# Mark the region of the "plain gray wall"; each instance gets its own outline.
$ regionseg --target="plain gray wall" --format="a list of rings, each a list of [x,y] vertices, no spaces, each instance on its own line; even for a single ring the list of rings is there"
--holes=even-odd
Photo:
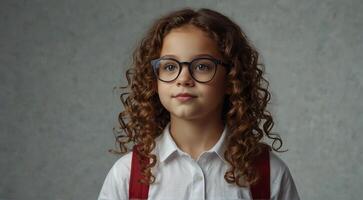
[[[114,147],[113,127],[117,125],[117,115],[122,107],[117,93],[112,92],[112,88],[126,83],[124,73],[131,60],[131,52],[153,20],[167,12],[187,6],[196,8],[207,7],[220,11],[233,19],[242,27],[258,49],[266,66],[266,77],[270,82],[272,97],[270,108],[276,123],[273,131],[280,133],[287,153],[278,154],[288,164],[302,199],[316,200],[327,199],[363,199],[363,171],[362,140],[363,118],[363,77],[362,62],[363,52],[363,4],[360,0],[351,1],[327,0],[321,1],[277,0],[271,1],[138,1],[40,0],[28,1],[2,0],[0,7],[0,160],[0,200],[15,200],[29,199],[45,200],[96,199],[108,170],[119,157],[109,154],[107,150]]]

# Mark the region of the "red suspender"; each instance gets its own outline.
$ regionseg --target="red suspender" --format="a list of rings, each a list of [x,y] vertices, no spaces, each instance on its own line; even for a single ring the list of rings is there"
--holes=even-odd
[[[255,185],[251,186],[251,191],[253,200],[254,199],[270,199],[270,167],[269,150],[268,148],[264,148],[262,154],[258,157],[257,158],[254,164],[255,167],[259,173],[260,173],[261,177],[260,181]]]
[[[142,177],[140,165],[139,161],[140,157],[138,155],[136,145],[133,148],[132,157],[131,168],[131,172],[129,186],[129,198],[130,200],[143,199],[147,199],[148,197],[149,185],[138,183],[138,180]],[[144,159],[144,163],[146,160],[147,159]]]
[[[255,185],[251,187],[252,199],[270,199],[270,170],[269,153],[269,149],[265,148],[263,152],[257,159],[254,164],[256,168],[259,172],[261,174],[261,178],[259,182]],[[137,153],[136,144],[133,148],[132,156],[131,171],[129,186],[129,200],[142,199],[147,199],[148,197],[149,185],[142,184],[137,182],[142,176],[140,172],[141,172],[140,165],[138,161],[139,157]],[[146,159],[143,160],[146,161]]]

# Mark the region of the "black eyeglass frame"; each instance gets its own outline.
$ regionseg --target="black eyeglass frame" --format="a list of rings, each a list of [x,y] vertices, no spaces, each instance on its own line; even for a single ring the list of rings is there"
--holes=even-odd
[[[217,69],[218,65],[222,65],[224,68],[225,66],[228,72],[230,68],[230,64],[226,63],[221,60],[215,58],[209,57],[199,57],[194,59],[189,62],[181,62],[173,58],[166,58],[162,57],[160,58],[159,58],[151,60],[151,64],[153,69],[154,74],[158,79],[159,80],[163,82],[171,82],[177,79],[179,76],[182,70],[183,66],[183,64],[186,64],[188,67],[189,72],[191,76],[193,79],[194,80],[200,83],[206,83],[212,81],[217,71]],[[207,59],[211,61],[215,64],[215,70],[213,75],[211,79],[207,81],[202,81],[196,80],[196,79],[191,71],[191,64],[196,61],[201,59]],[[161,60],[172,60],[178,63],[179,67],[179,71],[176,77],[176,78],[173,79],[169,81],[167,81],[160,79],[157,73],[157,63]]]

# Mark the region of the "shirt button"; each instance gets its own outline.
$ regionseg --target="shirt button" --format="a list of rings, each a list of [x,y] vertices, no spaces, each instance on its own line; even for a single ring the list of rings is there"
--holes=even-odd
[[[194,180],[198,181],[202,181],[203,179],[203,177],[199,175],[195,177],[197,178]]]

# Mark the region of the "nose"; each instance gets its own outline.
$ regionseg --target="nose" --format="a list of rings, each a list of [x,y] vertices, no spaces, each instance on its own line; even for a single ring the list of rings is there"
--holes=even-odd
[[[180,73],[176,81],[177,85],[185,85],[190,86],[194,85],[194,81],[189,71],[187,63],[183,63],[181,64],[181,68],[182,68]]]

